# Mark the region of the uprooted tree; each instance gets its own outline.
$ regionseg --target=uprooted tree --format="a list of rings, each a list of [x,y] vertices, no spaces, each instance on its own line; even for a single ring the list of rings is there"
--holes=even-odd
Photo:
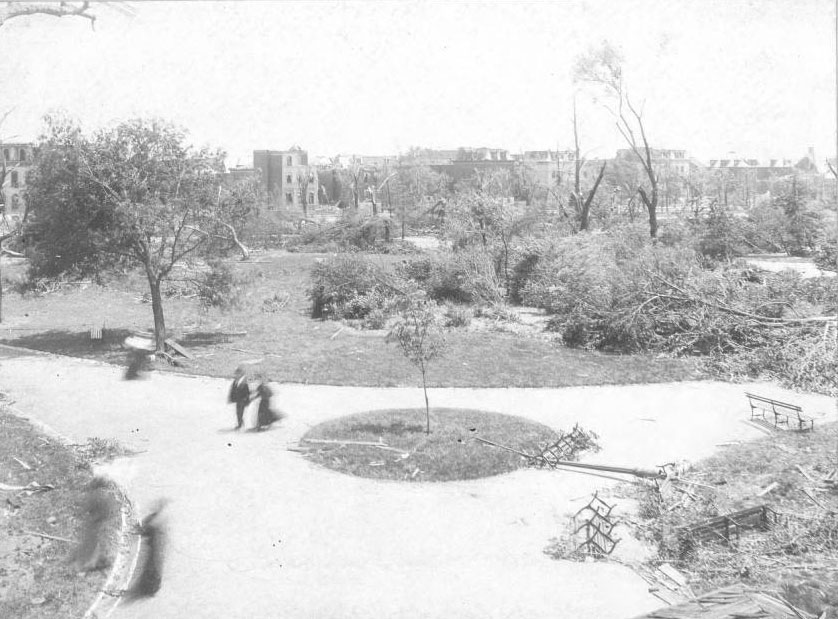
[[[88,136],[71,120],[48,116],[45,135],[40,139],[35,166],[28,177],[30,218],[24,229],[33,276],[55,276],[63,273],[88,274],[114,267],[139,265],[145,274],[150,288],[157,352],[165,351],[166,330],[161,288],[176,266],[202,255],[217,253],[221,241],[243,248],[236,232],[254,205],[249,192],[223,183],[223,153],[206,149],[196,150],[187,145],[184,132],[160,120],[131,120]]]

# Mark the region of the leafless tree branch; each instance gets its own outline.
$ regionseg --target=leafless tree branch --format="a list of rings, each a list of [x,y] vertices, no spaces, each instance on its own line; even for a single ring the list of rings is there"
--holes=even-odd
[[[89,12],[90,6],[90,2],[86,1],[79,4],[75,4],[63,2],[50,4],[44,3],[29,3],[25,4],[16,2],[6,2],[6,8],[0,11],[0,27],[4,24],[12,19],[39,14],[57,17],[80,17],[89,20],[92,28],[95,27],[96,16]]]

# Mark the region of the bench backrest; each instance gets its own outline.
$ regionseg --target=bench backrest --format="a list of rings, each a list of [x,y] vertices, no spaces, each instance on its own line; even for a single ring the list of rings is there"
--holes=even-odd
[[[798,413],[802,413],[802,407],[769,398],[748,393],[745,394],[751,401],[751,405],[754,406],[754,401],[769,405],[774,409],[784,409]]]

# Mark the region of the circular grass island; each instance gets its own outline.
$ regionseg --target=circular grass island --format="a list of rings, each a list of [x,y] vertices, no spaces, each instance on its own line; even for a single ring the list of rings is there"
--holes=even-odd
[[[542,424],[515,416],[479,410],[450,408],[431,408],[430,413],[430,434],[426,433],[426,409],[392,409],[371,411],[345,416],[319,424],[306,433],[300,443],[310,460],[330,469],[359,477],[406,481],[447,481],[473,479],[506,473],[526,466],[528,460],[521,455],[473,440],[478,437],[527,453],[537,452],[540,446],[557,439],[557,432]],[[380,443],[382,447],[356,443]]]

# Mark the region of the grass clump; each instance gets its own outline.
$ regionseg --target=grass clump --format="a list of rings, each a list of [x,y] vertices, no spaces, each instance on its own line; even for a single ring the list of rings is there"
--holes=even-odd
[[[300,445],[310,448],[307,457],[318,464],[337,471],[361,477],[408,481],[447,481],[473,479],[505,473],[527,466],[527,459],[514,453],[473,440],[477,436],[529,454],[538,452],[538,445],[557,440],[557,433],[544,425],[515,416],[470,409],[430,408],[431,433],[426,433],[425,409],[396,409],[366,412],[339,418],[316,426],[303,437]],[[365,445],[308,443],[306,439],[382,442],[388,449]]]

